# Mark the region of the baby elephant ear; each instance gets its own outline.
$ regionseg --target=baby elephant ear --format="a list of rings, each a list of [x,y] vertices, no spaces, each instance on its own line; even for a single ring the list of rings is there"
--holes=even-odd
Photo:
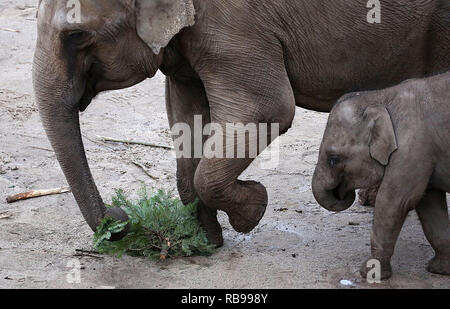
[[[388,111],[384,106],[378,105],[369,106],[364,113],[364,118],[368,125],[370,132],[369,142],[370,154],[372,158],[376,160],[381,164],[385,166],[388,165],[390,156],[398,149],[397,142],[391,118]]]
[[[155,54],[159,54],[161,48],[166,47],[171,39],[184,28],[194,25],[195,21],[195,9],[193,4],[193,0],[136,0],[135,3],[137,24],[136,26],[138,35],[148,44]]]

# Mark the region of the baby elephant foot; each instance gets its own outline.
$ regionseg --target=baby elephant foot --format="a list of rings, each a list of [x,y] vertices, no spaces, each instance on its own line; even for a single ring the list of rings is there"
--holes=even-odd
[[[431,273],[450,276],[450,255],[436,255],[429,263],[427,267],[427,271],[431,272]]]
[[[229,222],[236,231],[242,233],[248,233],[254,229],[257,226],[264,215],[266,210],[268,199],[267,192],[264,186],[257,182],[251,181],[238,181],[239,185],[239,201],[241,201],[238,206],[234,210],[227,212],[229,218]]]
[[[392,274],[392,270],[391,266],[390,261],[382,261],[372,258],[366,261],[361,267],[360,272],[361,276],[369,281],[384,280],[391,278]],[[378,260],[379,264],[375,262]]]

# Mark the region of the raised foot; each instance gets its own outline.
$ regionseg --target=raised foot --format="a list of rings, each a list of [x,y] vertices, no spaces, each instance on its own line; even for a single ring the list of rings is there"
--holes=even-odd
[[[248,233],[256,227],[264,216],[267,206],[268,199],[267,192],[264,186],[257,182],[251,181],[245,181],[247,182],[238,181],[243,188],[242,193],[247,194],[240,200],[245,201],[232,211],[226,213],[229,215],[229,222],[236,231],[242,233]]]
[[[448,255],[437,255],[430,261],[427,267],[427,271],[431,272],[431,273],[450,276],[450,256]]]
[[[374,260],[374,258],[370,258],[372,259],[368,259],[366,262],[365,261],[361,267],[360,272],[361,276],[365,279],[375,279],[377,278],[372,276],[379,276],[380,281],[381,280],[386,280],[392,277],[392,270],[391,265],[389,261],[380,261],[381,266],[380,273],[376,275],[376,269],[367,267],[368,263],[370,260]],[[369,274],[370,278],[367,278]]]

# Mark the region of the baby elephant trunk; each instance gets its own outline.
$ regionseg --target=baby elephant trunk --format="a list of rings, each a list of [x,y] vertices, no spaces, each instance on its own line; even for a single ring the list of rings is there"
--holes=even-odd
[[[356,197],[355,190],[347,191],[342,183],[335,182],[331,183],[325,182],[318,169],[316,169],[313,179],[312,188],[314,196],[317,201],[321,206],[330,211],[337,212],[343,211],[347,209],[352,206],[354,202]]]

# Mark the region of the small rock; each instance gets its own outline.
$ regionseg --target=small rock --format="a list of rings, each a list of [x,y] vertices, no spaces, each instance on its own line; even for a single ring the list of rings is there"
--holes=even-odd
[[[354,285],[352,281],[348,280],[341,280],[340,283],[341,285],[348,286],[352,286]]]
[[[280,209],[276,209],[273,211],[281,212],[285,212],[289,210],[288,208],[278,208]]]

